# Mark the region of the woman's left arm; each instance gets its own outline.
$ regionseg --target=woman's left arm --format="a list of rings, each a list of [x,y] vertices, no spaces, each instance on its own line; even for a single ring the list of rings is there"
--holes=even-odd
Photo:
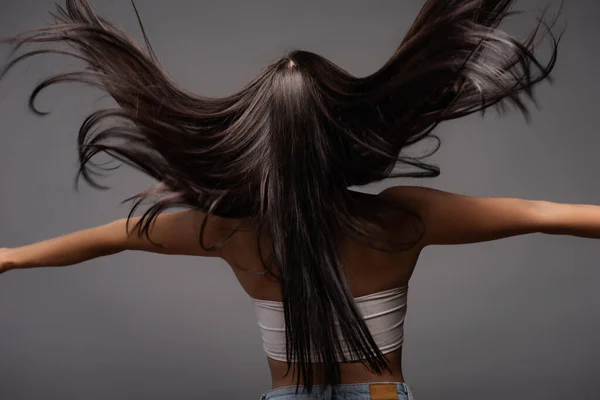
[[[0,273],[12,269],[19,269],[52,266],[66,266],[75,264],[99,257],[118,253],[127,250],[135,250],[166,254],[193,255],[211,257],[221,256],[220,250],[206,251],[201,247],[199,242],[200,230],[205,214],[194,209],[185,211],[160,214],[155,220],[150,227],[149,233],[151,241],[144,234],[139,237],[137,229],[132,233],[131,229],[138,221],[140,217],[131,217],[129,224],[130,233],[126,229],[126,219],[120,219],[104,225],[71,233],[35,243],[19,247],[7,249],[0,249]],[[210,217],[205,230],[204,239],[205,246],[209,247],[217,241],[220,234],[219,217]]]

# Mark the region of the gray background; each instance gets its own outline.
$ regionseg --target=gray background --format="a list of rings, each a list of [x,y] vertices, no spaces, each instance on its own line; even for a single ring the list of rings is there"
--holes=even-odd
[[[0,277],[0,399],[143,399],[256,398],[271,385],[251,302],[222,260],[128,252],[68,267],[12,271]],[[404,372],[418,399],[599,399],[600,345],[598,243],[592,239],[536,234],[473,245],[428,248],[423,253],[411,284],[404,350]],[[471,195],[527,198],[569,203],[600,204],[597,119],[599,12],[599,2],[570,0],[562,18],[568,24],[553,85],[544,84],[537,90],[540,106],[529,125],[519,114],[474,116],[440,126],[442,147],[430,160],[442,166],[442,176],[431,180],[402,180],[366,187],[372,193],[392,184],[418,184]],[[326,56],[357,75],[369,74],[385,62],[394,50],[424,1],[221,1],[138,0],[138,6],[155,49],[169,73],[182,85],[204,95],[226,95],[238,89],[267,62],[293,48],[305,48]],[[40,106],[53,112],[44,119],[27,112],[26,99],[35,83],[47,75],[77,64],[59,57],[42,57],[22,65],[0,83],[0,247],[19,246],[125,217],[129,207],[118,202],[143,189],[152,181],[125,166],[103,182],[113,186],[111,191],[96,191],[83,184],[77,194],[73,189],[76,161],[76,132],[85,115],[105,103],[96,92],[73,85],[52,88],[40,96]],[[0,37],[49,23],[52,0],[4,0],[0,6]],[[96,1],[99,11],[138,39],[142,39],[129,1]],[[523,33],[534,20],[535,13],[505,25],[515,34]],[[541,10],[543,0],[520,3],[527,10]]]

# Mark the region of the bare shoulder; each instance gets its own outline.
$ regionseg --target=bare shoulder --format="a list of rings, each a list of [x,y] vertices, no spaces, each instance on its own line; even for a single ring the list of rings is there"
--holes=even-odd
[[[425,233],[422,239],[422,247],[436,244],[441,245],[474,243],[500,239],[513,236],[540,232],[545,222],[543,209],[547,202],[527,199],[506,197],[491,197],[473,196],[445,191],[432,188],[416,186],[393,186],[382,191],[380,195],[396,200],[410,207],[418,213],[425,224]]]

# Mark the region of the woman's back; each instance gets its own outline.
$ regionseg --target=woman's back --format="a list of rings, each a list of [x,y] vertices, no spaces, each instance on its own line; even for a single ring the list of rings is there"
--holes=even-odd
[[[427,244],[483,241],[532,230],[538,214],[522,202],[473,199],[412,189],[410,196],[427,206],[406,209],[387,196],[361,195],[346,189],[396,177],[438,177],[440,168],[403,153],[404,149],[423,141],[439,124],[497,105],[501,111],[513,104],[526,114],[534,85],[548,78],[556,60],[558,42],[544,18],[523,43],[497,28],[511,10],[512,0],[480,1],[428,0],[395,52],[383,66],[367,76],[355,76],[326,58],[307,50],[296,50],[267,64],[245,87],[230,96],[215,98],[192,94],[174,84],[160,64],[143,30],[145,49],[95,11],[87,0],[70,0],[54,14],[57,23],[10,39],[16,50],[27,44],[67,44],[70,49],[31,50],[10,60],[0,77],[21,60],[43,53],[66,54],[86,63],[85,70],[54,75],[39,83],[30,97],[30,108],[40,114],[34,100],[45,87],[62,82],[81,82],[105,90],[119,106],[94,112],[85,119],[78,134],[79,174],[97,188],[98,169],[113,169],[89,161],[101,151],[140,170],[157,181],[151,188],[133,197],[132,214],[147,199],[154,203],[137,222],[138,239],[111,240],[110,252],[125,248],[146,248],[151,241],[138,240],[145,232],[147,239],[163,209],[182,205],[196,211],[205,223],[214,216],[214,227],[226,237],[242,223],[252,222],[253,230],[239,231],[223,246],[206,247],[204,223],[199,231],[183,220],[190,214],[162,218],[170,228],[162,229],[165,239],[178,244],[160,248],[163,252],[224,257],[231,265],[245,291],[254,299],[281,302],[284,313],[275,307],[269,315],[278,316],[276,330],[285,322],[285,358],[299,364],[289,376],[287,363],[269,360],[275,386],[303,383],[310,394],[313,383],[323,382],[328,388],[338,383],[390,381],[403,382],[400,357],[407,285],[422,248]],[[379,294],[386,322],[372,309],[366,316],[353,297]],[[538,43],[537,31],[546,31],[553,43],[550,61],[539,62],[533,52]],[[277,281],[260,274],[266,264],[280,268]],[[392,328],[392,344],[375,335]],[[366,320],[374,314],[378,324],[375,334]],[[390,302],[383,302],[395,287],[401,295]],[[359,359],[363,362],[339,367],[339,360]],[[509,214],[514,206],[522,206],[517,213]],[[313,360],[323,363],[314,368]]]
[[[346,236],[340,240],[339,254],[351,292],[354,298],[407,285],[416,265],[421,249],[418,245],[407,251],[390,253],[376,250],[361,243],[350,237]],[[240,230],[234,234],[223,248],[222,255],[231,267],[244,290],[251,298],[282,302],[280,287],[277,282],[264,275],[264,267],[258,251],[258,236],[255,230]],[[340,364],[342,383],[377,382],[403,382],[401,363],[402,348],[386,354],[390,362],[390,367],[394,373],[373,374],[361,362],[345,363]],[[274,388],[282,386],[291,386],[296,384],[291,374],[286,375],[287,363],[269,357],[268,360]],[[243,222],[243,220],[224,220],[222,231],[225,236]],[[390,240],[396,239],[403,229],[394,229],[394,224],[391,220],[387,234]],[[269,260],[269,247],[262,239],[261,252],[264,259]],[[315,384],[321,384],[322,371],[315,365],[314,379]]]

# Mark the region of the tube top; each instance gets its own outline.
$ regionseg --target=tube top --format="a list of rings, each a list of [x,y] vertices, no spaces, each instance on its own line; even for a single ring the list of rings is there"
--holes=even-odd
[[[354,298],[357,306],[376,344],[383,354],[399,349],[403,345],[404,321],[406,313],[408,284],[401,287]],[[287,361],[286,354],[285,323],[283,307],[283,302],[264,300],[252,298],[262,336],[264,350],[270,358],[281,361]],[[341,335],[339,339],[342,344],[342,348],[347,359],[351,359],[350,352],[343,344],[345,341]],[[312,353],[310,358],[313,362],[318,359]],[[338,361],[342,360],[338,353]]]

